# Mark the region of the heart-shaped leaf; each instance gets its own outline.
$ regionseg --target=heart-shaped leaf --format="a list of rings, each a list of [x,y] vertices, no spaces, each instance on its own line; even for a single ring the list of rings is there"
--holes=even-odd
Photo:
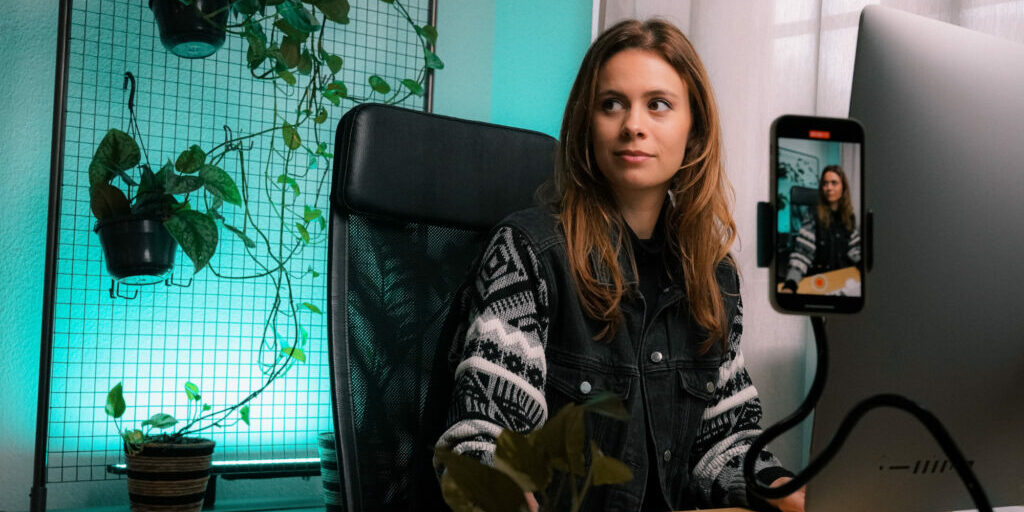
[[[142,426],[151,426],[158,429],[165,429],[173,427],[178,421],[177,419],[170,415],[165,413],[157,413],[150,417],[149,419],[142,422]]]
[[[315,0],[313,3],[324,15],[327,19],[340,24],[347,24],[349,20],[347,15],[350,9],[349,0]]]
[[[111,219],[132,214],[129,200],[121,190],[107,183],[100,183],[90,188],[90,207],[95,217],[99,220]]]
[[[226,202],[237,205],[242,205],[242,198],[238,188],[233,179],[222,169],[214,165],[207,164],[202,167],[199,172],[199,176],[202,180],[207,190],[216,197],[221,199]]]
[[[285,144],[288,148],[293,150],[298,149],[301,145],[301,139],[296,128],[292,124],[285,122],[282,127],[282,134]]]
[[[546,452],[541,448],[533,445],[527,437],[512,431],[505,430],[498,437],[496,444],[494,467],[509,475],[525,491],[531,492],[542,491],[547,488],[552,478],[553,474]]]
[[[277,5],[277,11],[285,21],[295,29],[302,32],[309,33],[315,32],[320,26],[313,17],[311,13],[303,7],[300,3],[293,0],[286,0]]]
[[[341,69],[343,65],[343,59],[336,55],[328,55],[325,60],[328,67],[331,70],[332,74],[338,73]]]
[[[316,124],[320,124],[324,123],[327,119],[328,115],[327,110],[321,107],[318,111],[314,121]]]
[[[427,40],[430,45],[435,45],[437,40],[437,31],[435,27],[431,25],[425,25],[422,27],[416,27],[416,32],[422,36]]]
[[[191,382],[185,382],[184,388],[186,395],[189,400],[195,401],[201,399],[200,391],[197,385]]]
[[[613,485],[623,483],[633,479],[633,474],[630,468],[620,461],[612,457],[607,456],[602,453],[595,442],[591,440],[591,450],[592,464],[591,469],[593,478],[592,482],[594,486],[605,485]]]
[[[316,314],[322,314],[322,311],[316,306],[315,305],[308,302],[305,302],[300,305],[306,308],[312,312]]]
[[[175,213],[164,222],[165,226],[194,264],[194,271],[198,272],[205,267],[215,252],[218,241],[218,234],[215,221],[207,215],[193,210],[182,210]]]
[[[141,157],[140,150],[132,137],[123,131],[110,128],[98,146],[89,167],[89,176],[90,186],[94,186],[100,183],[108,183],[116,175],[123,175],[131,185],[136,184],[124,172],[139,164]]]
[[[310,236],[307,229],[300,223],[295,223],[296,227],[300,234],[301,239],[308,244],[310,241]]]
[[[241,419],[247,426],[250,425],[250,408],[246,405],[239,410],[239,414]]]
[[[122,383],[118,382],[108,393],[104,410],[105,410],[106,414],[116,419],[121,417],[124,413],[126,409],[126,404],[123,397],[123,392]]]
[[[433,52],[427,49],[424,49],[425,63],[426,67],[431,69],[435,69],[439,70],[444,68],[444,64],[442,60]]]
[[[389,84],[381,77],[376,75],[372,75],[369,79],[369,83],[372,89],[377,92],[382,94],[386,94],[390,92],[391,88]]]
[[[280,30],[287,36],[301,43],[305,42],[309,36],[309,32],[304,32],[293,27],[285,20],[281,18],[274,23],[274,26]]]
[[[304,208],[304,218],[305,222],[310,222],[318,218],[322,215],[322,211],[320,209],[312,208],[307,205]]]
[[[420,97],[424,96],[425,92],[423,88],[417,81],[409,79],[404,79],[400,82],[413,94]]]
[[[205,162],[206,156],[205,152],[197,145],[192,145],[191,147],[180,154],[175,162],[175,166],[180,173],[187,174],[192,174],[198,171]]]
[[[280,48],[281,58],[289,69],[294,68],[298,65],[300,57],[300,43],[299,41],[288,36],[286,36],[281,43]]]
[[[479,510],[490,512],[521,512],[527,510],[524,492],[515,482],[505,474],[472,458],[446,450],[439,449],[435,451],[435,456],[444,464],[446,471],[454,483],[454,489],[450,487],[444,496],[447,502],[455,489]]]
[[[305,362],[306,358],[303,351],[296,347],[288,347],[281,350],[282,353],[296,360],[301,362]]]

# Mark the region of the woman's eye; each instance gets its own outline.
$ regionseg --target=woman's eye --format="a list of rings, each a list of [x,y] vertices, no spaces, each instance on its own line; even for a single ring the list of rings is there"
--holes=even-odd
[[[609,112],[613,112],[621,110],[625,107],[619,100],[615,99],[606,99],[600,104],[603,111]]]
[[[648,107],[652,110],[660,112],[670,110],[672,106],[665,100],[661,99],[657,99],[650,102]]]

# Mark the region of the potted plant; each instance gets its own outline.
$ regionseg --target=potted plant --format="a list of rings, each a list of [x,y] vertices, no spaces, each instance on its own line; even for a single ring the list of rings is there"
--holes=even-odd
[[[176,248],[179,244],[192,261],[197,272],[205,266],[216,250],[218,242],[218,209],[225,202],[241,205],[241,195],[233,179],[222,169],[207,160],[207,154],[195,144],[182,152],[174,163],[169,160],[155,173],[148,162],[140,165],[141,155],[139,146],[129,134],[117,129],[110,129],[99,144],[89,167],[90,207],[97,220],[94,230],[99,236],[106,258],[108,270],[118,280],[131,284],[147,284],[161,281],[173,265]],[[204,192],[209,195],[205,212],[194,209],[188,197],[193,194],[198,195]],[[114,185],[115,180],[127,189],[129,194]]]
[[[217,51],[225,41],[225,27],[229,11],[229,0],[149,0],[149,6],[153,13],[159,29],[161,42],[167,50],[178,56],[191,59],[208,57]]]
[[[591,486],[612,485],[633,480],[632,470],[620,461],[602,453],[594,441],[586,442],[584,413],[593,413],[623,421],[629,417],[617,394],[603,391],[583,404],[567,404],[541,427],[525,435],[503,429],[497,440],[493,468],[473,458],[438,448],[434,453],[447,469],[441,479],[442,492],[446,503],[456,512],[520,512],[528,509],[525,494],[532,493],[538,498],[542,510],[549,511],[557,506],[570,507],[565,512],[578,511]]]

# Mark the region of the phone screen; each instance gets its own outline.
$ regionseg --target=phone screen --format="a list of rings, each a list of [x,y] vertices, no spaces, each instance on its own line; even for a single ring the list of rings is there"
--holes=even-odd
[[[863,230],[864,209],[863,200],[863,129],[853,120],[792,116],[782,116],[773,125],[773,188],[775,253],[773,259],[772,293],[776,307],[787,311],[802,312],[855,312],[863,306],[865,248]]]

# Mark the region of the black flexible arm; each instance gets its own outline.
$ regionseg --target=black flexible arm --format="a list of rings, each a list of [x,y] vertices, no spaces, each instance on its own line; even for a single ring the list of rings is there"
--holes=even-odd
[[[954,441],[937,417],[908,398],[894,394],[879,394],[859,402],[844,418],[835,435],[820,454],[802,471],[786,484],[773,488],[765,486],[756,480],[754,470],[756,458],[768,443],[802,422],[813,410],[822,394],[827,377],[828,365],[827,342],[823,317],[811,317],[817,351],[817,366],[815,378],[807,397],[794,413],[766,429],[751,445],[743,461],[743,472],[747,488],[762,498],[775,499],[785,497],[802,487],[827,465],[836,454],[858,421],[870,410],[879,407],[892,407],[907,412],[919,420],[933,436],[949,459],[967,488],[979,512],[992,512],[992,507],[978,480]]]

